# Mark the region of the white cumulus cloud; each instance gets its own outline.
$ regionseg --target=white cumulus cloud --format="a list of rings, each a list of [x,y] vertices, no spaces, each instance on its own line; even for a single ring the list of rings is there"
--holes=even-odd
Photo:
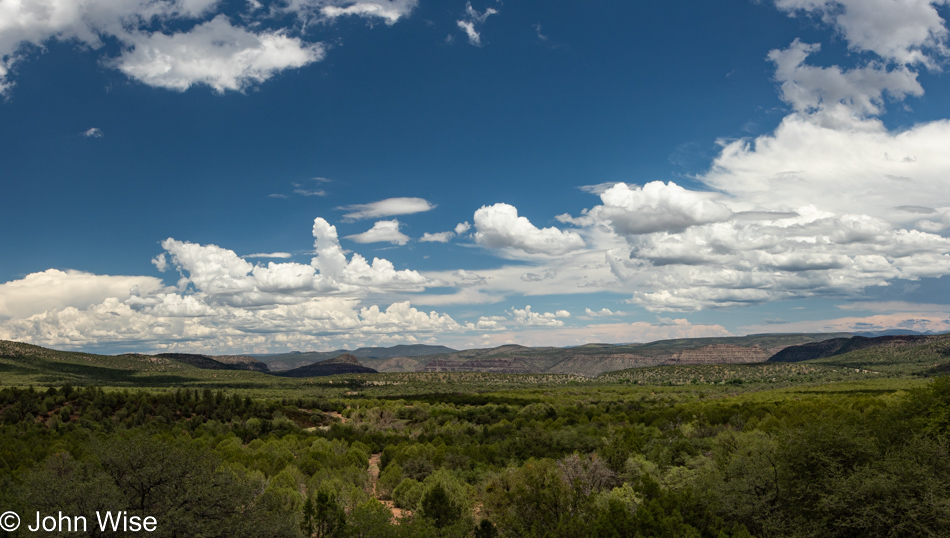
[[[563,231],[553,227],[539,229],[526,218],[518,215],[516,207],[503,203],[499,203],[489,206],[483,206],[474,213],[475,241],[484,247],[501,250],[514,255],[520,254],[554,256],[561,255],[584,247],[585,243],[579,234],[572,231]]]
[[[397,271],[389,260],[374,258],[370,265],[361,255],[354,253],[348,262],[339,242],[337,230],[324,219],[319,217],[315,219],[313,227],[314,245],[317,255],[311,260],[311,266],[320,271],[321,276],[331,279],[338,284],[350,286],[349,291],[356,289],[402,291],[422,291],[430,281],[414,270]]]
[[[718,200],[719,195],[686,190],[672,182],[666,183],[655,181],[638,188],[619,183],[599,194],[604,204],[592,209],[588,214],[595,220],[608,222],[616,232],[622,235],[631,235],[653,233],[662,231],[680,232],[691,226],[727,220],[732,216],[732,211]]]
[[[905,64],[920,63],[930,64],[934,55],[941,56],[946,54],[947,29],[937,7],[948,5],[945,0],[777,0],[776,5],[781,9],[793,14],[803,13],[815,15],[836,28],[846,39],[850,48],[860,51],[871,51],[888,60]]]
[[[152,293],[163,289],[162,281],[154,277],[140,276],[121,276],[99,275],[72,270],[66,271],[50,269],[44,271],[30,274],[21,279],[0,284],[0,317],[24,318],[50,310],[61,309],[68,307],[82,308],[99,303],[108,298],[128,299],[134,289],[136,293]]]
[[[561,318],[565,318],[570,317],[570,313],[565,310],[559,310],[555,313],[547,312],[541,313],[533,312],[530,305],[526,305],[524,309],[511,308],[511,313],[515,322],[525,326],[562,327],[564,323]]]
[[[325,53],[322,45],[305,43],[298,38],[290,37],[278,31],[256,33],[232,25],[225,16],[221,15],[186,32],[168,35],[161,33],[135,33],[128,38],[134,47],[115,59],[114,65],[129,76],[149,85],[182,91],[198,84],[206,84],[219,93],[228,90],[240,91],[250,85],[265,81],[281,71],[290,68],[298,68],[323,59]]]
[[[811,205],[836,214],[853,213],[871,215],[896,223],[908,223],[919,219],[919,214],[897,208],[911,206],[932,210],[950,205],[950,182],[945,181],[950,173],[950,154],[945,149],[950,141],[950,122],[943,120],[921,124],[899,132],[888,131],[880,121],[864,119],[850,128],[836,128],[818,124],[799,114],[792,114],[784,119],[774,132],[751,140],[738,140],[726,145],[702,179],[704,183],[735,198],[743,210],[795,211],[799,207]]]
[[[424,290],[430,281],[413,270],[396,271],[390,261],[376,258],[370,263],[357,253],[348,258],[339,245],[336,228],[320,217],[313,225],[315,253],[310,265],[288,262],[252,264],[226,248],[167,239],[161,243],[165,251],[154,259],[157,269],[175,268],[183,277],[177,289],[166,287],[155,277],[97,275],[72,271],[50,270],[0,285],[0,338],[65,347],[124,345],[157,349],[225,352],[234,351],[311,348],[350,339],[392,342],[410,341],[424,334],[467,330],[446,314],[419,311],[406,301],[392,301],[386,309],[376,304],[362,305],[365,297]]]
[[[395,219],[392,220],[375,222],[372,228],[363,233],[346,236],[346,238],[354,241],[358,243],[366,243],[387,242],[398,245],[404,245],[411,239],[406,235],[399,231],[400,223]]]
[[[796,39],[786,50],[771,50],[768,57],[776,66],[776,80],[781,83],[781,98],[799,112],[814,112],[839,105],[844,107],[853,114],[861,116],[881,114],[884,94],[899,101],[909,95],[916,96],[923,95],[923,89],[918,82],[916,73],[903,66],[889,70],[882,66],[873,64],[844,71],[838,67],[813,67],[805,64],[806,57],[820,49],[819,44],[805,44]]]
[[[453,231],[447,231],[435,233],[424,233],[423,237],[418,240],[421,242],[434,242],[447,243],[456,236],[460,236],[467,232],[471,227],[468,222],[457,223]]]
[[[455,233],[450,231],[445,232],[431,233],[426,232],[419,240],[421,242],[431,242],[446,243],[450,241],[455,235]]]

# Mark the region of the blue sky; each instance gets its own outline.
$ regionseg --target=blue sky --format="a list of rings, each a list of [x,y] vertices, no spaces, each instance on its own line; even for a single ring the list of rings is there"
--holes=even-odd
[[[0,246],[0,337],[62,348],[110,351],[270,352],[420,342],[470,347],[502,344],[561,345],[771,332],[907,329],[950,331],[950,238],[950,101],[947,2],[920,0],[802,0],[699,2],[431,2],[424,0],[291,0],[279,2],[194,0],[0,0],[0,140],[4,205]]]

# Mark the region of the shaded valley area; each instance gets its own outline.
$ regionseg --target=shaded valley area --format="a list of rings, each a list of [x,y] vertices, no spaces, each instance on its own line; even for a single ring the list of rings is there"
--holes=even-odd
[[[557,348],[503,347],[469,350],[417,345],[274,355],[213,355],[181,353],[102,355],[62,351],[0,340],[0,506],[19,515],[25,526],[6,535],[27,536],[37,514],[83,516],[88,526],[48,533],[52,536],[106,536],[126,534],[100,531],[95,513],[109,511],[156,520],[150,536],[425,537],[669,537],[942,536],[950,526],[950,355],[950,335],[858,335],[840,334],[767,335]]]

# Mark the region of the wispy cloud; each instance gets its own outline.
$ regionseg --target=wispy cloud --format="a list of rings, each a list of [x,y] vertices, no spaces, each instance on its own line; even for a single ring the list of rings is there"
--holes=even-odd
[[[949,308],[939,312],[901,312],[860,317],[848,317],[819,320],[810,320],[782,323],[763,323],[741,327],[744,332],[752,333],[763,332],[849,332],[876,331],[888,329],[899,328],[921,332],[930,332],[941,333],[950,331]]]
[[[482,45],[480,32],[476,29],[476,25],[484,23],[488,17],[498,13],[498,10],[491,8],[486,8],[484,12],[479,12],[473,8],[470,2],[466,2],[466,7],[465,16],[461,19],[456,21],[459,28],[464,31],[468,38],[469,43],[474,46],[480,46]]]
[[[539,40],[543,41],[547,41],[548,40],[548,36],[542,33],[542,28],[540,23],[538,23],[531,25],[534,29]]]
[[[307,197],[318,196],[320,197],[327,196],[327,191],[322,188],[317,188],[313,183],[322,184],[326,184],[333,181],[324,177],[313,177],[301,182],[292,182],[291,184],[294,188],[292,192],[297,195]],[[276,193],[274,194],[269,194],[268,197],[275,198],[290,198],[285,194]]]
[[[599,317],[619,317],[628,315],[628,312],[618,311],[613,311],[607,308],[602,308],[597,311],[595,311],[589,308],[585,308],[585,314],[590,317],[594,318]]]
[[[437,207],[423,198],[407,197],[399,197],[386,199],[365,204],[356,204],[338,207],[338,210],[350,211],[343,216],[348,220],[356,220],[413,214],[428,211]]]
[[[605,192],[619,183],[620,182],[604,182],[599,184],[587,185],[583,185],[578,187],[581,191],[595,195],[599,195]]]
[[[259,253],[251,254],[243,256],[245,258],[267,258],[284,259],[288,259],[292,257],[292,254],[284,252],[275,252],[273,253]]]
[[[381,19],[388,25],[392,25],[402,18],[407,17],[417,4],[417,0],[367,0],[351,1],[336,1],[331,3],[334,5],[326,5],[320,8],[320,12],[324,16],[331,19],[344,16],[355,16]],[[298,0],[293,0],[290,5],[304,5],[311,2],[305,2]]]
[[[916,303],[904,301],[859,301],[851,303],[835,305],[838,309],[850,311],[870,311],[878,313],[919,312],[950,312],[950,304]]]
[[[84,137],[89,138],[100,138],[104,136],[103,132],[100,128],[92,127],[80,134]]]
[[[307,189],[299,187],[292,191],[296,194],[304,196],[326,196],[326,191],[322,189]]]
[[[454,232],[446,231],[447,232],[429,233],[424,233],[422,237],[418,240],[421,242],[430,242],[447,243],[455,236]]]

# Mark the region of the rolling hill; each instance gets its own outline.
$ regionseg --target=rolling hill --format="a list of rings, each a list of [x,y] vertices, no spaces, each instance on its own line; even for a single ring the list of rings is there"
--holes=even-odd
[[[212,356],[194,354],[178,353],[163,353],[155,356],[170,359],[204,369],[239,370],[245,370],[263,372],[269,372],[267,364],[247,356],[234,355]]]
[[[363,366],[356,357],[350,354],[344,354],[337,357],[275,374],[285,377],[319,377],[343,374],[378,373],[377,370]]]

